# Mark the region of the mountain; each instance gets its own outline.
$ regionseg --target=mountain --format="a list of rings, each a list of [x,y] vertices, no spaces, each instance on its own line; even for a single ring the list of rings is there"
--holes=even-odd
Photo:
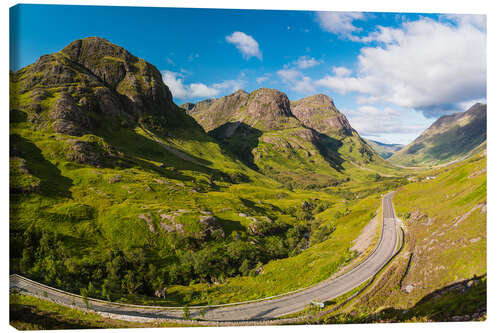
[[[437,120],[417,138],[407,146],[393,154],[388,160],[392,163],[410,166],[419,165],[436,165],[455,160],[463,157],[467,155],[475,148],[486,141],[486,132],[487,108],[486,104],[477,103],[465,112],[442,116]]]
[[[352,128],[344,114],[339,111],[330,97],[323,94],[317,94],[291,102],[292,113],[306,126],[313,129],[327,137],[332,138],[337,141],[338,150],[337,153],[349,164],[363,168],[378,168],[381,170],[388,167],[388,164],[378,157],[375,151],[358,133],[354,128]]]
[[[67,291],[102,299],[166,305],[207,304],[248,300],[297,289],[325,279],[354,257],[348,249],[379,207],[380,193],[401,184],[401,178],[376,177],[376,172],[396,170],[384,166],[382,161],[348,125],[329,136],[301,122],[286,95],[274,89],[260,89],[250,93],[239,91],[225,97],[177,107],[157,68],[120,47],[102,38],[93,37],[74,41],[58,52],[40,57],[36,62],[10,74],[10,118],[9,201],[10,271]],[[314,267],[298,279],[290,279],[290,273],[313,261]]]
[[[387,167],[383,162],[350,125],[345,116],[336,109],[331,98],[325,95],[315,95],[291,103],[285,94],[275,89],[262,88],[250,93],[240,90],[222,98],[205,100],[195,104],[189,103],[183,105],[187,113],[196,119],[200,125],[226,149],[247,165],[281,182],[301,187],[321,186],[338,184],[351,175],[351,169],[360,170],[367,165]],[[370,173],[367,167],[362,173]]]
[[[285,212],[291,202],[298,207],[304,199],[291,192],[284,194],[283,185],[264,176],[224,153],[218,143],[190,116],[173,102],[169,88],[163,83],[160,72],[152,65],[104,39],[93,37],[75,41],[58,52],[40,57],[36,62],[10,75],[10,211],[11,271],[68,291],[78,292],[88,287],[90,296],[108,299],[132,294],[152,297],[168,285],[213,281],[239,274],[249,275],[251,270],[272,260],[298,253],[308,245],[288,242],[286,231],[296,223],[291,211]],[[290,201],[270,204],[259,200],[256,193],[272,198],[287,196]],[[271,247],[284,243],[291,244],[274,251]],[[233,187],[243,191],[247,194],[233,194]],[[297,235],[302,236],[311,229],[304,228]],[[241,247],[245,247],[238,256],[233,254]],[[92,289],[92,282],[99,290]]]
[[[291,102],[291,111],[302,123],[308,127],[312,128],[321,133],[335,137],[336,136],[352,136],[355,132],[349,123],[347,119],[335,106],[332,99],[328,96],[321,94],[314,95]]]
[[[383,158],[386,159],[393,155],[395,152],[403,148],[404,146],[405,145],[399,144],[388,144],[380,142],[374,140],[370,140],[365,138],[364,140]]]
[[[25,111],[30,121],[51,128],[58,133],[81,136],[83,134],[91,133],[100,128],[129,128],[138,124],[152,131],[163,134],[178,127],[188,127],[198,131],[197,124],[173,103],[171,92],[163,83],[160,72],[149,63],[134,56],[124,49],[101,38],[94,37],[75,41],[59,52],[40,57],[37,62],[20,70],[15,76],[15,98],[20,98],[29,105]]]

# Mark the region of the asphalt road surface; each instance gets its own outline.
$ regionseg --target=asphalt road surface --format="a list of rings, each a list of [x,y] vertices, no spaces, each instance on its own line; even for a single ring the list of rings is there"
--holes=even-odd
[[[207,307],[189,307],[190,318],[224,322],[241,321],[258,321],[274,319],[289,314],[301,311],[313,301],[323,302],[337,297],[357,287],[372,277],[388,262],[397,251],[399,233],[392,203],[393,191],[383,196],[383,227],[381,237],[377,246],[370,256],[351,270],[336,278],[327,280],[301,291],[283,296],[256,302],[250,302],[237,305],[223,305]],[[180,307],[159,307],[122,304],[89,299],[88,302],[93,310],[112,317],[133,321],[149,321],[165,319],[184,319],[184,309]],[[25,293],[49,299],[60,304],[85,308],[86,306],[80,296],[72,294],[46,286],[16,275],[10,275],[10,288],[14,287]]]

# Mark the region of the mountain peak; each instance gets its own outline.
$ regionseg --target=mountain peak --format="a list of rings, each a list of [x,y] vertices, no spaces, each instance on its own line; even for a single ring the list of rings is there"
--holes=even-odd
[[[311,102],[322,103],[326,105],[327,105],[331,104],[336,111],[336,108],[333,101],[333,100],[330,96],[323,94],[314,94],[316,95],[309,96],[301,99],[295,102],[303,101],[301,102]]]
[[[290,102],[287,96],[282,92],[276,89],[266,88],[261,88],[256,90],[251,93],[250,101],[248,106],[249,112],[254,113],[254,112],[259,113],[265,112],[270,113],[275,113],[282,116],[293,116],[290,109]]]
[[[240,88],[240,89],[237,90],[232,93],[231,95],[249,95],[249,93]]]
[[[166,134],[167,128],[172,128],[180,124],[194,124],[173,102],[171,93],[163,82],[161,74],[153,65],[136,57],[123,48],[99,37],[89,37],[71,42],[59,52],[40,57],[37,62],[18,71],[13,79],[19,81],[19,93],[30,92],[34,96],[32,106],[33,116],[43,120],[72,115],[70,119],[93,119],[94,126],[83,126],[89,129],[113,123],[117,126],[129,126],[137,121],[148,128],[162,134]],[[54,130],[63,129],[69,133],[83,133],[74,128],[80,128],[76,123],[71,126],[52,126]],[[43,100],[51,98],[61,102],[54,106],[66,111],[60,112],[51,107],[47,107]],[[51,115],[47,117],[39,117],[41,111],[48,111]],[[77,112],[83,115],[77,117]]]
[[[316,130],[321,133],[332,135],[348,136],[352,135],[353,130],[347,119],[335,106],[331,97],[323,94],[318,94],[300,99],[291,103],[291,111],[299,120],[307,126]]]

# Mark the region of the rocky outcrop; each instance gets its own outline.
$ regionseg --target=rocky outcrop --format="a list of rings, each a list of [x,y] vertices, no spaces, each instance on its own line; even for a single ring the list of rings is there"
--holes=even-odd
[[[53,122],[53,129],[57,132],[75,136],[80,136],[87,132],[90,128],[90,122],[86,112],[82,111],[75,102],[69,92],[63,91],[56,100],[51,114],[51,119]]]
[[[305,125],[321,133],[330,135],[351,136],[353,131],[347,119],[335,106],[332,99],[328,96],[322,94],[318,94],[295,101],[291,103],[291,112]]]
[[[243,124],[257,130],[264,131],[270,131],[301,126],[300,122],[295,118],[290,109],[290,103],[288,97],[282,92],[275,89],[261,88],[249,94],[241,89],[227,96],[222,97],[218,99],[211,99],[202,101],[195,104],[184,104],[183,106],[188,113],[196,119],[207,132],[212,131],[228,124]]]
[[[215,238],[223,238],[225,237],[225,233],[218,220],[215,216],[211,215],[207,215],[205,216],[201,216],[200,219],[200,224],[202,227],[202,237],[204,238],[208,238],[206,237],[211,236]]]
[[[97,143],[93,142],[84,141],[78,140],[69,140],[68,143],[69,147],[66,153],[66,158],[68,161],[75,162],[81,164],[85,164],[99,168],[104,168],[109,161],[110,161],[112,157],[99,147]]]
[[[262,88],[252,92],[252,93],[245,111],[246,115],[249,119],[249,124],[255,128],[267,131],[272,130],[276,130],[300,126],[300,122],[295,118],[290,109],[290,103],[288,97],[283,93],[275,89]]]
[[[181,105],[190,116],[194,117],[201,126],[208,132],[223,125],[232,119],[235,114],[248,103],[249,94],[241,89],[231,94],[217,99],[209,99],[201,101],[195,104],[191,103],[186,103]]]

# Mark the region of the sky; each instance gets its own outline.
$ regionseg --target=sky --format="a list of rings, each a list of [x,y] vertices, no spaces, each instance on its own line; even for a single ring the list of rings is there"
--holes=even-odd
[[[261,87],[276,88],[293,100],[320,93],[331,96],[339,110],[346,115],[352,126],[364,137],[387,143],[409,143],[442,115],[464,111],[477,102],[486,102],[486,16],[480,15],[291,11],[128,7],[41,5],[19,5],[11,8],[10,68],[15,71],[34,62],[42,55],[58,51],[74,40],[91,36],[103,37],[151,63],[159,69],[177,104],[224,96],[240,89],[250,92]]]

